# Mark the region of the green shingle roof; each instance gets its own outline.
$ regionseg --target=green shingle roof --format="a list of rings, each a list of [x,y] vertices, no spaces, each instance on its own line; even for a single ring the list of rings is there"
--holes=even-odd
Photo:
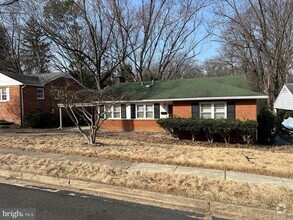
[[[248,82],[245,76],[226,76],[222,77],[213,77],[199,78],[187,79],[165,80],[150,82],[127,82],[118,84],[113,86],[112,88],[117,95],[124,97],[124,100],[160,100],[183,99],[192,99],[226,97],[252,97],[266,98],[262,94],[251,91],[249,87]]]

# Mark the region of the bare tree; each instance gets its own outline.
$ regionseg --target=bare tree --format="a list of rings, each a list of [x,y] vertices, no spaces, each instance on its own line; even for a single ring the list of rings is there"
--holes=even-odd
[[[257,1],[247,0],[238,1],[232,0],[222,0],[222,4],[217,7],[216,12],[219,18],[223,18],[220,24],[224,29],[221,37],[224,42],[223,50],[228,54],[233,55],[235,60],[239,62],[238,65],[247,76],[254,90],[269,95],[268,107],[272,107],[275,100],[292,67],[293,53],[293,47],[292,43],[293,35],[293,2],[289,0],[255,0]]]
[[[121,102],[121,98],[117,98],[111,90],[104,91],[96,90],[82,90],[77,92],[65,92],[61,99],[62,107],[64,107],[67,113],[72,121],[78,129],[82,135],[86,138],[89,144],[96,144],[97,132],[105,121],[108,119],[112,111],[112,106],[116,105]],[[86,125],[88,131],[82,128],[82,125]]]
[[[130,44],[133,49],[133,52],[130,57],[134,64],[138,76],[138,80],[143,80],[143,75],[148,74],[155,80],[159,80],[166,77],[169,66],[174,59],[180,54],[182,59],[187,62],[181,62],[182,64],[190,61],[199,53],[198,46],[207,36],[198,34],[200,28],[203,23],[202,10],[206,7],[207,1],[177,0],[168,1],[166,0],[153,0],[147,1],[141,0],[136,14],[137,20],[137,27],[130,38]]]
[[[13,4],[19,1],[20,0],[11,0],[7,1],[0,1],[0,7],[3,6],[8,6]]]
[[[114,43],[115,37],[114,27],[116,22],[113,18],[109,1],[102,0],[94,1],[95,0],[88,1],[84,0],[68,2],[57,0],[49,0],[44,9],[44,14],[45,18],[42,24],[43,29],[47,35],[55,44],[56,53],[58,54],[61,59],[59,63],[66,64],[73,59],[75,59],[69,64],[74,64],[77,71],[82,71],[86,69],[87,73],[91,75],[92,78],[95,82],[96,88],[101,89],[108,78],[112,75],[116,68],[120,65],[121,61],[120,53]]]
[[[2,30],[4,35],[7,40],[7,45],[6,50],[7,49],[5,54],[3,54],[9,62],[9,66],[5,67],[5,70],[17,73],[23,73],[23,71],[21,61],[21,48],[22,36],[21,32],[22,28],[21,21],[22,23],[21,9],[18,4],[14,4],[16,5],[7,5],[6,9],[6,13],[2,13],[0,14],[0,18],[3,28]]]
[[[204,61],[203,66],[204,71],[207,76],[218,76],[233,75],[237,75],[241,74],[241,72],[237,61],[235,61],[234,57],[232,57],[227,53],[223,53],[214,58],[208,59]]]
[[[189,58],[191,59],[185,59],[185,55],[179,53],[171,60],[165,70],[165,74],[161,78],[165,80],[168,79],[189,78],[193,78],[202,77],[204,73],[203,69],[204,70],[202,65],[198,63],[195,59]],[[159,64],[154,63],[153,70],[154,72],[159,71]]]

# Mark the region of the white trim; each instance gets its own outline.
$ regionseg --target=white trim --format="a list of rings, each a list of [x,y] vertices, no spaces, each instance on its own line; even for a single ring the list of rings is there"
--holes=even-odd
[[[291,110],[293,110],[293,95],[291,91],[290,91],[286,85],[283,85],[283,86],[280,91],[273,105],[275,110],[276,109]]]
[[[154,103],[138,103],[134,106],[136,107],[135,110],[136,118],[134,119],[143,120],[152,120],[156,119],[154,117]],[[142,105],[144,110],[143,111],[144,116],[143,118],[139,118],[138,115],[137,107],[138,105]],[[147,118],[147,107],[145,106],[150,105],[152,106],[152,116],[151,118]]]
[[[228,100],[251,99],[268,99],[268,96],[264,96],[266,95],[262,96],[240,96],[218,97],[208,97],[190,98],[184,98],[166,99],[162,99],[144,100],[140,100],[140,102],[154,102],[171,101],[197,101],[214,100]],[[131,102],[135,102],[137,101],[131,100]]]
[[[207,104],[211,105],[211,119],[215,119],[215,104],[224,104],[224,112],[225,110],[224,115],[225,113],[224,119],[227,119],[227,102],[223,101],[220,101],[216,102],[200,102],[199,105],[199,114],[201,119],[202,117],[202,106],[203,104]]]
[[[104,113],[107,117],[107,119],[112,120],[120,120],[122,119],[121,114],[121,105],[117,104],[115,105],[111,105],[109,108],[108,107],[106,112],[106,106],[104,106]],[[114,117],[114,107],[118,107],[119,109],[120,110],[116,112],[119,112],[119,117]]]
[[[91,103],[74,103],[67,106],[76,107],[90,107],[97,106],[97,104]],[[60,103],[56,105],[60,108],[62,108],[67,107],[63,104],[61,103]]]
[[[24,111],[24,88],[27,86],[25,85],[24,85],[20,87],[21,97],[21,125],[24,126],[24,114],[25,116]]]
[[[190,98],[183,98],[165,99],[153,99],[147,100],[149,99],[139,100],[122,100],[118,102],[120,103],[148,103],[163,102],[182,101],[210,101],[219,100],[223,101],[228,100],[243,100],[248,99],[246,100],[255,99],[268,99],[268,96],[262,95],[264,96],[244,96],[218,97],[208,97]],[[100,103],[98,104],[105,103],[111,103],[114,101],[105,101],[101,102],[91,102],[94,103]]]
[[[21,83],[21,82],[14,79],[0,72],[0,86],[12,86],[23,85],[23,83]]]
[[[1,93],[1,97],[0,102],[9,102],[10,100],[10,92],[9,87],[1,87],[0,89],[2,90],[6,90],[6,99],[4,100],[2,100],[2,91]]]
[[[284,86],[288,91],[292,96],[293,94],[289,89],[285,83]]]
[[[37,88],[36,91],[36,95],[38,100],[44,100],[45,98],[45,93],[44,88]],[[38,91],[42,91],[42,93],[38,93]],[[39,95],[42,94],[42,97],[37,96]]]
[[[287,92],[291,94],[292,95],[293,95],[289,89],[288,89],[286,85],[283,85],[283,86],[280,91],[273,105],[275,106],[275,104],[279,101],[281,94],[283,90],[287,90]]]

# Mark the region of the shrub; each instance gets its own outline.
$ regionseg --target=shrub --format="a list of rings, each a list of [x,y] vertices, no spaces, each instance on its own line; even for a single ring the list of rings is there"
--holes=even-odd
[[[199,133],[201,132],[202,128],[202,120],[193,118],[189,118],[191,119],[185,119],[185,122],[186,126],[185,124],[186,130],[184,131],[189,131],[191,133],[192,139],[194,142],[195,140],[195,136]]]
[[[262,144],[273,144],[275,141],[275,132],[273,131],[276,126],[277,119],[268,108],[262,107],[259,112],[258,115],[257,119],[259,124],[258,127],[258,141]]]
[[[206,138],[209,142],[213,142],[216,135],[222,137],[225,143],[229,143],[231,138],[231,133],[236,130],[242,137],[244,142],[250,144],[254,138],[257,126],[257,122],[253,121],[242,121],[230,119],[207,119],[185,118],[168,118],[166,119],[159,119],[157,122],[160,126],[169,132],[173,135],[178,137],[183,132],[187,132],[191,134],[192,140],[195,140],[195,136],[200,133],[203,132]]]
[[[218,135],[218,120],[208,119],[201,119],[201,128],[203,132],[204,132],[206,137],[208,141],[208,142],[212,143],[214,141],[214,137],[217,133]]]
[[[177,135],[178,130],[182,129],[182,118],[164,118],[166,119],[161,119],[157,120],[157,123],[168,132],[172,135],[174,136]],[[181,125],[181,129],[180,127]]]
[[[27,126],[33,128],[44,128],[50,125],[50,117],[48,113],[35,113],[33,114],[26,114],[24,119],[25,121],[25,126]]]
[[[254,139],[257,127],[257,125],[258,125],[256,121],[250,121],[252,120],[244,121],[245,122],[238,120],[236,122],[236,129],[238,132],[242,137],[244,142],[246,142],[248,144],[252,143],[253,139]]]
[[[218,122],[218,134],[222,137],[225,142],[226,143],[230,143],[231,135],[232,131],[235,130],[236,130],[237,121],[232,119],[219,119]]]

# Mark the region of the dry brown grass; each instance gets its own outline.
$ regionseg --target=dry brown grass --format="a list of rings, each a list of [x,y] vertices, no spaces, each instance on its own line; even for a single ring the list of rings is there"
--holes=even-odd
[[[49,159],[39,159],[31,157],[10,155],[0,155],[0,164],[2,169],[17,171],[28,172],[51,176],[87,180],[105,184],[120,186],[125,186],[131,188],[144,189],[159,192],[185,196],[212,201],[252,206],[254,207],[274,209],[280,203],[285,204],[289,212],[293,212],[293,190],[280,187],[258,185],[252,184],[196,177],[186,175],[163,173],[164,172],[153,173],[142,171],[130,172],[119,169],[115,169],[105,165],[77,162],[71,162],[67,161],[59,162]]]
[[[126,133],[126,137],[118,133],[110,133],[98,139],[101,144],[94,146],[88,145],[81,135],[67,135],[33,136],[1,136],[0,139],[1,142],[0,147],[26,150],[68,154],[102,158],[157,163],[180,165],[227,170],[240,171],[259,174],[286,177],[293,177],[293,147],[277,148],[267,148],[257,149],[253,147],[247,147],[244,145],[227,145],[221,144],[211,145],[173,140],[166,144],[163,140],[158,141],[154,138],[150,136],[141,138],[136,138],[135,133]],[[249,162],[244,155],[254,158]]]

